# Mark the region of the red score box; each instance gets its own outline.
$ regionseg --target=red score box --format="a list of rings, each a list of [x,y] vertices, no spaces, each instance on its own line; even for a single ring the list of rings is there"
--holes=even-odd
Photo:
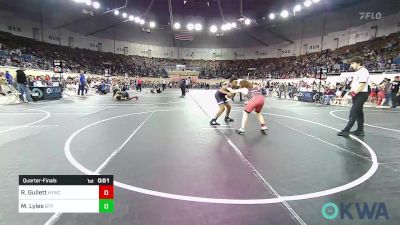
[[[113,189],[114,191],[113,185],[100,185],[99,188],[99,199],[112,199],[114,198],[114,194]]]

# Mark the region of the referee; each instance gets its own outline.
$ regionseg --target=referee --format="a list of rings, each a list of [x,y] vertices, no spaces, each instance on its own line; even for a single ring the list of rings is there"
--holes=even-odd
[[[363,65],[363,59],[358,56],[352,58],[349,62],[352,69],[355,70],[353,77],[353,80],[351,85],[351,89],[349,93],[352,97],[353,104],[350,111],[349,120],[347,126],[341,131],[336,135],[347,137],[351,134],[358,136],[364,136],[364,121],[363,104],[367,101],[368,97],[368,87],[369,73],[367,69]],[[351,129],[356,121],[358,125],[358,129],[354,131],[350,132]]]

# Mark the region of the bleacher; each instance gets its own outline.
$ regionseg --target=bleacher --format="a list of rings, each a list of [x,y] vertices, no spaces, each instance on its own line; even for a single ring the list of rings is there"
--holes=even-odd
[[[327,69],[330,74],[338,73],[349,70],[345,60],[355,55],[364,56],[366,67],[371,71],[387,72],[400,70],[400,32],[392,34],[386,37],[382,37],[348,46],[342,47],[334,51],[328,50],[321,52],[308,54],[297,57],[288,57],[251,60],[231,60],[219,61],[148,58],[140,56],[128,56],[104,52],[73,48],[35,41],[31,39],[15,36],[8,33],[0,32],[0,43],[3,49],[0,53],[0,65],[23,67],[48,70],[52,68],[52,60],[57,59],[65,60],[67,72],[77,72],[83,71],[93,74],[103,74],[105,69],[109,69],[113,75],[122,75],[127,74],[132,76],[157,77],[162,76],[167,77],[167,68],[179,64],[184,65],[188,68],[196,68],[200,73],[199,78],[227,78],[232,76],[241,77],[250,74],[253,79],[268,78],[278,79],[301,78],[311,78],[318,74],[321,68]],[[254,69],[249,71],[249,67]]]

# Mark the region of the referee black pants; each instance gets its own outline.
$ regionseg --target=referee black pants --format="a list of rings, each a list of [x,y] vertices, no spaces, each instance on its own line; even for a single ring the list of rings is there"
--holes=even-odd
[[[186,93],[185,88],[186,87],[181,87],[181,90],[182,96],[185,96]]]
[[[396,93],[391,93],[392,107],[392,108],[396,108],[399,104],[400,100],[400,97],[396,95],[398,94]]]
[[[350,131],[356,121],[357,121],[358,127],[357,131],[363,131],[364,127],[364,118],[363,107],[364,103],[368,100],[368,96],[369,96],[368,92],[359,92],[353,99],[353,104],[350,111],[349,120],[347,126],[342,130],[345,131]]]

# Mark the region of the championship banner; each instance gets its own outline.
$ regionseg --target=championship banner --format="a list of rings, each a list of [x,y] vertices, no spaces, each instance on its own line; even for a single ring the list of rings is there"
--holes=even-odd
[[[313,102],[317,99],[319,99],[320,95],[320,93],[318,92],[310,92],[300,91],[298,94],[298,99],[299,101],[308,102]]]
[[[30,91],[32,96],[35,100],[48,100],[57,99],[61,98],[61,87],[32,87]]]

